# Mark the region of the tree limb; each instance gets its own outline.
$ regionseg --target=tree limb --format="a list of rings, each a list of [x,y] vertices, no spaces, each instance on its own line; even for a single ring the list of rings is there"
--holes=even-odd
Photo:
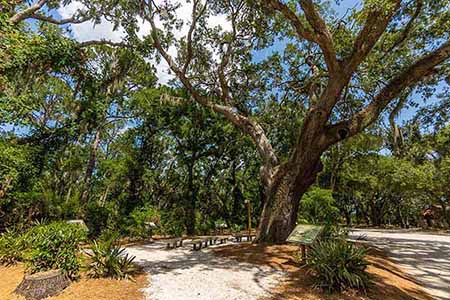
[[[355,114],[352,118],[335,124],[328,127],[325,134],[326,143],[331,144],[335,143],[346,138],[357,134],[366,128],[377,120],[379,116],[389,103],[401,94],[406,88],[414,86],[423,78],[435,73],[435,67],[447,61],[450,57],[450,41],[447,42],[434,51],[425,55],[394,78],[386,85],[364,109]]]
[[[64,19],[60,19],[60,20],[52,18],[52,17],[37,13],[32,13],[34,14],[29,15],[29,18],[35,19],[58,25],[71,24],[79,24],[91,19],[88,17],[77,18],[76,16],[73,16],[69,18]]]
[[[40,9],[46,4],[47,0],[39,0],[39,1],[25,9],[24,10],[17,13],[9,19],[10,23],[14,25],[16,25],[22,21],[28,18],[34,13]]]
[[[338,73],[340,69],[340,66],[337,60],[336,56],[336,52],[334,46],[333,37],[326,24],[324,20],[320,15],[316,9],[312,0],[300,0],[300,4],[305,14],[307,20],[314,30],[315,38],[316,41],[319,45],[323,52],[325,61],[326,61],[330,77],[332,77]]]
[[[201,11],[197,14],[197,8],[199,4],[199,0],[194,0],[193,3],[192,17],[192,21],[187,37],[187,42],[186,40],[187,46],[187,54],[185,63],[182,70],[184,74],[186,74],[193,56],[192,39],[193,33],[194,33],[197,22],[197,21],[206,10],[207,5],[205,4]]]
[[[105,40],[90,40],[92,41],[88,41],[80,42],[79,45],[81,47],[85,47],[101,45],[105,45],[113,47],[125,47],[129,46],[125,43],[121,42],[116,42]]]
[[[417,0],[416,8],[414,13],[410,20],[408,22],[401,34],[400,36],[394,43],[385,53],[383,57],[383,59],[392,52],[395,48],[402,44],[408,37],[413,28],[414,23],[420,14],[424,5],[423,0]]]
[[[305,14],[307,20],[314,30],[313,32],[306,28],[296,13],[280,0],[269,0],[270,6],[281,13],[291,24],[299,37],[308,41],[318,44],[324,54],[324,58],[331,76],[337,74],[339,70],[339,64],[336,58],[336,53],[334,47],[332,35],[323,19],[317,11],[312,1],[310,0],[301,0],[300,4]]]
[[[177,65],[173,59],[163,47],[159,38],[159,31],[155,24],[152,9],[150,6],[150,15],[145,17],[150,24],[152,29],[151,33],[153,40],[153,45],[168,64],[170,69],[174,72],[195,101],[201,105],[223,115],[228,120],[242,131],[251,137],[263,162],[264,168],[263,172],[265,172],[268,178],[272,176],[274,167],[278,165],[278,159],[261,125],[255,121],[236,112],[236,109],[230,106],[222,105],[213,102],[208,99],[208,97],[201,94],[195,89],[191,82]]]
[[[347,77],[350,79],[352,74],[365,59],[371,51],[382,35],[386,30],[386,28],[400,6],[401,0],[393,0],[389,1],[394,5],[394,8],[387,10],[382,7],[370,11],[368,15],[364,26],[358,35],[354,43],[352,54],[344,61],[344,69]]]

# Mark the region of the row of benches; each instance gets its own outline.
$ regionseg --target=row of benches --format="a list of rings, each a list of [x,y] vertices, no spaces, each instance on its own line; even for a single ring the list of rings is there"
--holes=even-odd
[[[218,242],[221,244],[227,243],[231,236],[207,236],[205,237],[200,237],[194,239],[189,243],[193,245],[193,250],[199,250],[210,245],[217,244]],[[164,241],[166,242],[167,249],[171,249],[181,247],[183,246],[183,238],[175,238]],[[242,242],[244,237],[248,241],[252,241],[255,235],[251,234],[235,234],[233,236],[236,242]]]

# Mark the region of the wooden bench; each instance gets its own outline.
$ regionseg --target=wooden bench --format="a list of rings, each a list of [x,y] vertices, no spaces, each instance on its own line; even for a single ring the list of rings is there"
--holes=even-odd
[[[219,239],[219,237],[215,236],[210,236],[212,237],[208,237],[208,238],[210,245],[216,244]]]
[[[193,239],[191,242],[193,246],[193,250],[196,251],[202,249],[202,247],[207,247],[209,242],[209,239],[205,238],[199,238],[197,239]]]
[[[229,238],[229,236],[219,236],[217,237],[220,244],[223,244],[228,242]]]
[[[247,238],[245,239],[249,242],[253,240],[256,236],[255,234],[234,234],[233,237],[235,238],[236,242],[242,242],[244,237],[245,238]]]
[[[166,240],[167,249],[171,249],[183,246],[183,239],[181,238],[173,238],[175,239]]]

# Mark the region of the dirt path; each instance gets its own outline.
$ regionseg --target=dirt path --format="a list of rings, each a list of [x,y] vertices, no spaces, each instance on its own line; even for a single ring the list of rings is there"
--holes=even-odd
[[[352,232],[352,237],[356,237],[362,235],[366,236],[367,240],[373,243],[378,247],[388,251],[391,255],[392,259],[398,263],[405,271],[419,281],[428,292],[439,300],[450,300],[450,235],[441,235],[418,232],[397,230],[359,229]]]
[[[164,244],[156,243],[152,244],[127,248],[127,252],[136,257],[136,262],[144,267],[145,271],[150,275],[150,286],[145,288],[146,300],[208,300],[212,299],[219,300],[236,300],[240,299],[255,300],[263,296],[267,296],[272,288],[278,285],[281,280],[285,277],[284,273],[273,269],[269,267],[240,262],[225,258],[215,256],[207,250],[197,251],[191,251],[192,247],[184,247],[172,250],[166,250]]]

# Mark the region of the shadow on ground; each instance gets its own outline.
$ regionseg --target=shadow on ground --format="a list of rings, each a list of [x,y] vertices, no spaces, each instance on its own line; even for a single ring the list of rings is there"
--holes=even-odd
[[[358,230],[353,234],[363,234],[365,238],[372,243],[378,248],[388,252],[390,258],[401,266],[405,271],[425,288],[434,296],[438,299],[446,300],[450,299],[450,236],[401,231],[392,232],[384,230]]]

